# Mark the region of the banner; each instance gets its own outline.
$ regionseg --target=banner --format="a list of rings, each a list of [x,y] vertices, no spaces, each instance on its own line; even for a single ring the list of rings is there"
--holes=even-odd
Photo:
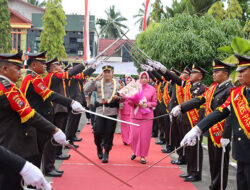
[[[145,10],[144,15],[143,30],[144,32],[147,27],[148,18],[150,13],[150,0],[146,0]]]

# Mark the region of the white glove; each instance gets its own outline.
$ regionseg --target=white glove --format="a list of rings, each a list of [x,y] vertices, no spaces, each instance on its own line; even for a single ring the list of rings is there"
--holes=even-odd
[[[154,66],[154,62],[152,60],[148,59],[147,58],[147,62],[150,66]]]
[[[54,140],[58,143],[62,145],[66,145],[67,143],[65,134],[59,129],[53,136]]]
[[[172,110],[170,114],[174,116],[175,117],[176,117],[181,113],[181,109],[180,105],[176,105],[178,106],[175,106]]]
[[[91,65],[95,63],[96,61],[96,59],[92,58],[90,59],[85,61],[84,63],[87,65]]]
[[[230,142],[230,140],[226,138],[221,138],[220,141],[222,147],[224,152],[226,152],[226,147]]]
[[[146,65],[147,67],[147,71],[153,71],[153,68],[150,66]]]
[[[24,182],[28,185],[31,185],[37,188],[37,189],[41,189],[44,188],[46,190],[52,190],[52,189],[51,185],[47,182],[42,173],[37,167],[30,163],[31,162],[26,161],[26,162],[20,173],[20,174],[23,178]]]
[[[72,101],[74,102],[71,104],[71,106],[73,110],[73,111],[78,112],[83,112],[84,110],[84,109],[80,103],[76,101]]]
[[[200,139],[201,131],[198,126],[194,126],[184,137],[181,142],[181,146],[187,145],[188,146],[194,146],[196,144],[197,138]]]
[[[103,63],[101,61],[97,61],[91,66],[94,70],[95,69],[100,65]]]

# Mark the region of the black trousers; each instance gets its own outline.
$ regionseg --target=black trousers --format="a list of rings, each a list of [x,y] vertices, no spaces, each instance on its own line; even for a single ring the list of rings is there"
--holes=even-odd
[[[92,128],[94,128],[95,124],[95,115],[94,114],[90,114],[91,122]],[[90,109],[89,107],[90,111],[95,112],[96,110],[96,109],[95,105],[90,104]]]
[[[81,116],[81,114],[74,114],[70,112],[68,116],[68,118],[66,128],[66,132],[65,130],[67,140],[71,141],[72,143],[73,141],[73,140],[76,134],[80,120]]]
[[[55,125],[59,128],[65,133],[66,125],[67,123],[68,113],[64,112],[59,112],[55,114]],[[57,146],[56,149],[56,155],[61,155],[62,153],[62,146]]]
[[[211,190],[220,190],[221,182],[221,167],[222,153],[223,149],[214,146],[212,141],[210,135],[208,135],[208,148],[209,158],[210,168],[211,184],[209,188]],[[228,174],[229,162],[229,158],[230,146],[227,146],[226,151],[224,154],[224,158],[223,181],[223,189],[226,189],[228,180]]]
[[[201,179],[202,175],[202,169],[203,155],[203,151],[201,143],[202,141],[202,136],[199,142],[199,152],[198,149],[198,143],[194,146],[187,146],[185,149],[186,154],[187,168],[187,172],[188,174],[194,176],[192,177],[197,177]],[[197,154],[199,157],[199,169],[198,171],[197,164],[198,160],[197,158]]]
[[[156,119],[154,119],[153,122],[152,135],[154,137],[158,137],[158,123]],[[158,116],[157,115],[156,111],[154,109],[153,114],[154,112],[154,117]]]
[[[112,148],[113,144],[113,139],[116,126],[116,121],[111,120],[97,116],[96,117],[96,123],[94,129],[94,140],[97,147],[103,146],[105,150],[109,152]],[[118,116],[116,115],[112,115],[114,116],[109,116],[115,118]]]
[[[172,121],[170,125],[172,133],[172,138],[174,147],[177,148],[180,146],[180,143],[184,136],[183,133],[182,128],[180,123],[180,119],[177,117],[172,117]],[[182,148],[178,150],[177,149],[178,159],[178,160],[182,162],[186,162],[186,158],[184,154],[183,153],[183,148]]]
[[[237,165],[237,190],[250,190],[250,163],[239,162],[238,160]]]

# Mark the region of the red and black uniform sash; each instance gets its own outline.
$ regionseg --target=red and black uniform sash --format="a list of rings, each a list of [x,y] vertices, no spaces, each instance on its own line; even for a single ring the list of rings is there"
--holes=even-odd
[[[0,82],[0,95],[5,95],[8,100],[11,107],[13,111],[17,112],[19,114],[21,121],[21,123],[23,123],[27,121],[35,115],[35,110],[31,108],[28,101],[23,94],[14,84],[9,84],[11,85],[10,88],[5,88]]]
[[[219,122],[211,127],[209,130],[210,136],[212,141],[214,145],[220,148],[221,147],[220,140],[222,136],[224,128],[225,120],[224,120],[220,122]],[[206,100],[205,109],[206,110],[205,115],[206,116],[213,112],[212,108],[211,110],[211,106],[213,98],[213,97],[215,90],[218,85],[217,83],[213,83],[208,89],[201,97],[205,97]]]
[[[191,127],[194,127],[194,124],[198,122],[199,116],[199,111],[196,109],[191,109],[193,110],[189,110],[187,113],[187,114]],[[188,80],[187,80],[184,90],[184,101],[188,101],[192,99],[192,95],[190,90],[192,86],[191,82]]]
[[[51,72],[47,74],[43,79],[48,88],[50,88],[51,84],[52,77],[55,76],[60,79],[62,79],[63,88],[64,92],[64,96],[67,97],[66,88],[65,80],[63,79],[68,79],[68,72]]]
[[[169,103],[171,98],[169,94],[168,88],[169,84],[169,82],[166,82],[165,85],[163,95],[163,100],[166,107],[167,107]],[[168,108],[167,111],[168,113]]]
[[[162,99],[163,95],[161,89],[161,83],[162,85],[161,81],[157,86],[157,98],[160,104],[162,101]]]
[[[36,93],[40,96],[42,97],[43,101],[45,101],[53,92],[47,86],[43,80],[40,76],[40,75],[36,74],[32,74],[34,76],[31,76],[31,74],[29,74],[23,79],[20,90],[22,91],[25,96],[30,84],[32,84]]]
[[[243,130],[248,139],[250,139],[250,108],[247,100],[244,94],[245,86],[243,86],[236,89],[231,92],[231,103],[235,112],[237,118],[240,126]]]

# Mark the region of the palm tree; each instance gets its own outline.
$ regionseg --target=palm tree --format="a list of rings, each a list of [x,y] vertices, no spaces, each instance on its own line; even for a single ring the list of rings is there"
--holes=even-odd
[[[46,4],[46,0],[43,0],[40,4],[40,1],[38,0],[27,0],[27,2],[34,5],[39,7],[44,8]]]
[[[122,28],[123,29],[127,29],[128,27],[120,22],[126,21],[128,20],[124,17],[123,17],[119,11],[116,12],[115,10],[115,6],[113,4],[110,8],[105,11],[107,18],[108,19],[97,19],[96,25],[97,23],[100,27],[100,35],[105,38],[115,38],[113,39],[120,37],[123,32]]]

